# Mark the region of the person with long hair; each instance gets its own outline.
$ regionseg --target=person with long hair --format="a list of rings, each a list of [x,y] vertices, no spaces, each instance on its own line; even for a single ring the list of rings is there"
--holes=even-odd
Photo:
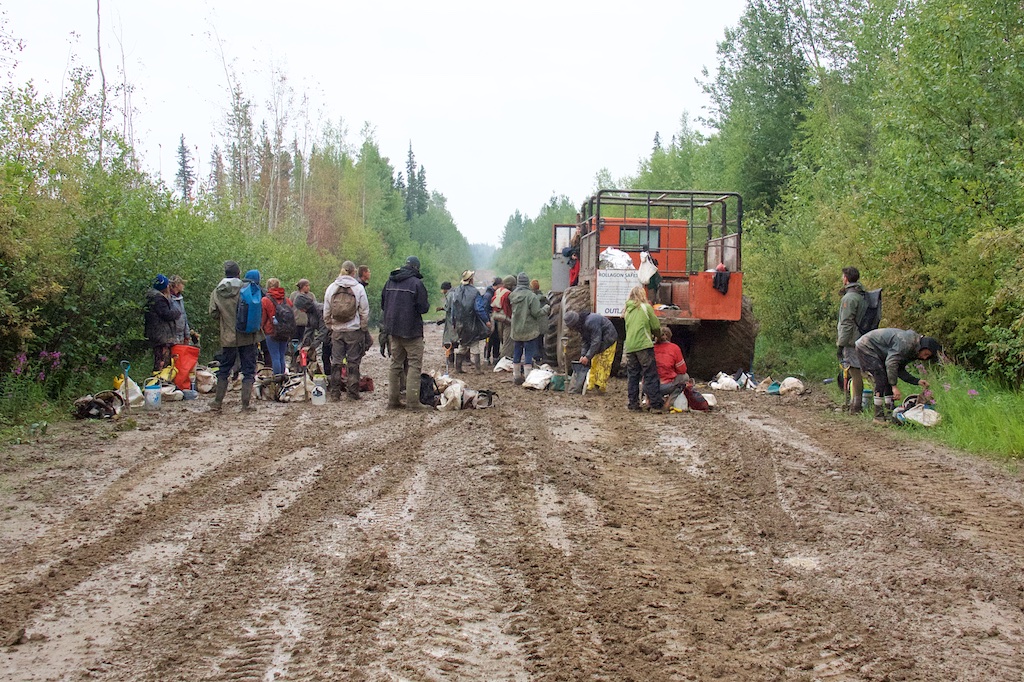
[[[651,411],[658,412],[663,411],[664,401],[661,392],[654,350],[654,339],[660,337],[661,327],[654,310],[648,300],[646,287],[639,285],[631,289],[625,305],[625,321],[626,335],[623,349],[626,357],[628,409],[632,411],[640,411],[640,385],[642,380],[644,393],[648,396]]]

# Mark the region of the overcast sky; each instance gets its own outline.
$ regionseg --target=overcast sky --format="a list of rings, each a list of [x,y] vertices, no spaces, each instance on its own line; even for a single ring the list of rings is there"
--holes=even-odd
[[[370,123],[383,154],[403,173],[410,142],[430,188],[444,194],[457,225],[470,241],[498,244],[504,223],[517,209],[532,217],[551,196],[565,194],[578,204],[593,190],[596,173],[606,167],[614,179],[635,173],[640,159],[649,154],[656,131],[667,143],[686,111],[692,120],[703,114],[707,100],[696,80],[705,66],[714,74],[716,44],[738,21],[746,0],[597,2],[578,0],[522,0],[512,3],[393,0],[388,2],[225,0],[101,0],[103,60],[109,86],[126,80],[134,86],[135,135],[147,167],[170,184],[177,169],[176,151],[181,133],[196,153],[199,174],[208,175],[212,147],[219,143],[229,98],[222,54],[265,119],[274,68],[286,74],[297,104],[290,119],[298,126],[297,102],[308,96],[313,130],[321,129],[321,120],[345,120],[350,143],[358,144],[364,123]],[[70,63],[96,68],[96,1],[90,0],[2,0],[9,32],[26,43],[14,77],[35,80],[40,91],[59,93]]]

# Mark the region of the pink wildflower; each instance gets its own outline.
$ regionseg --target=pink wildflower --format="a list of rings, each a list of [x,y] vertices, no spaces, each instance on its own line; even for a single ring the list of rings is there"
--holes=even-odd
[[[979,392],[974,389],[970,389],[966,392],[971,396],[977,396]]]

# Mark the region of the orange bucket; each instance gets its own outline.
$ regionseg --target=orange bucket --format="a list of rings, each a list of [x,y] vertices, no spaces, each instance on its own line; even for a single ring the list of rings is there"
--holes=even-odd
[[[174,383],[179,389],[184,390],[191,388],[191,382],[190,375],[197,364],[200,352],[199,346],[183,345],[172,345],[171,352],[172,357],[176,356],[175,361],[175,365],[177,373],[174,379]]]

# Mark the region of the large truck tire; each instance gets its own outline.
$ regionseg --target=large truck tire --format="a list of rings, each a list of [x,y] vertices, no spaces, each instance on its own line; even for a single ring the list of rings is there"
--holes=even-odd
[[[591,311],[590,285],[579,285],[568,289],[562,295],[560,307],[560,313],[557,320],[558,328],[558,338],[557,349],[559,366],[565,370],[569,370],[572,362],[578,360],[581,354],[582,346],[582,338],[577,332],[566,329],[563,322],[565,313],[571,311],[579,313]],[[565,344],[560,340],[565,336]]]
[[[741,320],[734,322],[712,321],[703,321],[697,329],[683,331],[678,337],[674,328],[673,340],[681,342],[688,371],[691,377],[697,380],[706,381],[713,379],[719,372],[734,374],[739,370],[750,371],[752,367],[756,337],[758,326],[753,314],[752,301],[745,295],[742,300]]]
[[[548,297],[549,310],[546,329],[543,339],[543,350],[544,361],[553,367],[563,367],[562,359],[559,355],[560,338],[562,314],[562,292],[549,292]]]

